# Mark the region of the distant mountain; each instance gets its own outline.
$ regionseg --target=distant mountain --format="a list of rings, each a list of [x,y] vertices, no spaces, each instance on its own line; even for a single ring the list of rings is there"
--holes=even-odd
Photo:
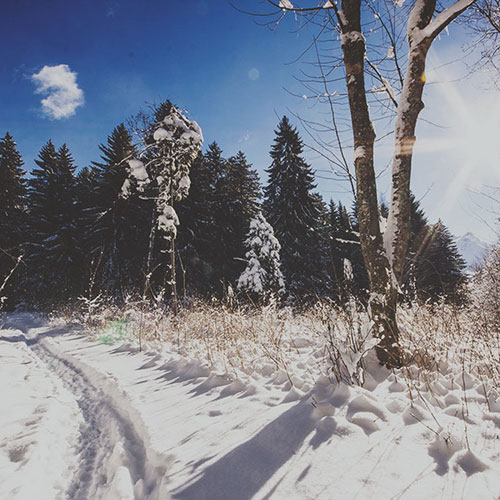
[[[467,269],[471,270],[475,264],[478,264],[485,255],[490,247],[490,245],[482,241],[472,233],[469,232],[455,239],[458,250],[464,259],[467,265]]]

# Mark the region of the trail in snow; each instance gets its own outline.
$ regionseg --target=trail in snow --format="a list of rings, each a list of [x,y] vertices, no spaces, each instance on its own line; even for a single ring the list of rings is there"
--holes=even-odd
[[[138,431],[132,418],[110,388],[110,382],[98,379],[103,377],[69,356],[59,353],[53,344],[48,344],[45,337],[59,335],[63,332],[59,329],[25,327],[22,321],[16,321],[15,326],[20,335],[1,338],[9,342],[22,342],[31,349],[64,384],[74,396],[84,419],[79,430],[78,449],[74,450],[80,460],[76,472],[66,493],[66,498],[73,500],[100,499],[149,499],[168,498],[163,488],[166,467],[150,463],[146,444]]]

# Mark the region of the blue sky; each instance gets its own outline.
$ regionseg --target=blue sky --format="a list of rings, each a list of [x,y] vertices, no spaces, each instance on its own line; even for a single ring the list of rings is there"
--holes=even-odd
[[[145,107],[145,102],[158,102],[167,98],[189,111],[202,127],[207,144],[216,139],[228,156],[242,149],[261,174],[269,163],[269,151],[279,117],[290,112],[303,112],[312,117],[320,111],[285,92],[284,87],[303,93],[293,77],[299,74],[302,62],[291,64],[311,40],[312,32],[307,29],[293,33],[293,19],[286,20],[274,32],[255,24],[255,19],[237,12],[224,0],[18,0],[2,4],[0,88],[0,135],[8,130],[15,138],[29,171],[41,147],[50,137],[57,146],[67,143],[78,165],[82,167],[99,158],[98,144],[104,142],[114,126]],[[489,158],[497,152],[484,139],[492,130],[500,133],[500,122],[494,118],[499,96],[482,87],[484,77],[476,75],[463,84],[447,83],[426,89],[427,108],[422,116],[437,122],[445,128],[420,125],[416,153],[413,186],[432,222],[441,216],[456,235],[471,230],[484,239],[493,239],[493,233],[479,220],[484,216],[491,224],[492,216],[484,211],[481,198],[470,193],[499,179]],[[55,119],[46,116],[41,109],[42,94],[38,94],[32,77],[45,66],[68,65],[86,101],[68,118]],[[328,166],[313,153],[307,157],[320,172],[318,188],[325,198],[341,199],[349,204],[345,185],[329,178]],[[445,58],[452,59],[461,42],[451,38],[442,42],[431,58],[437,68]],[[464,75],[464,66],[456,65],[434,72],[441,82],[450,82]],[[377,158],[384,167],[390,157],[390,143],[386,143]],[[238,0],[238,6],[256,10],[261,8],[258,1]],[[380,191],[388,197],[388,174],[381,176]]]

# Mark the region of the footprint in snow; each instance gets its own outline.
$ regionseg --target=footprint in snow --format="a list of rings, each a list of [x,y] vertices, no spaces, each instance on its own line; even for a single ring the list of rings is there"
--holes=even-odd
[[[23,460],[29,448],[30,444],[25,444],[27,445],[22,445],[14,447],[8,450],[7,455],[8,453],[9,459],[10,461],[15,463],[20,462]]]

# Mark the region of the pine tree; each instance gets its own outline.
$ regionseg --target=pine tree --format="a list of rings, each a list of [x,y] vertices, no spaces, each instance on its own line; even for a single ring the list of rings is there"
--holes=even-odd
[[[459,254],[451,234],[441,221],[433,225],[429,225],[424,213],[415,197],[411,194],[411,210],[410,214],[411,228],[409,248],[405,265],[403,283],[404,289],[410,298],[416,296],[422,300],[433,302],[442,299],[452,302],[460,303],[465,300],[464,284],[466,283],[466,278],[464,273],[465,263]]]
[[[25,239],[26,206],[26,183],[24,179],[23,161],[12,136],[7,132],[4,138],[0,139],[0,183],[2,187],[0,191],[0,287],[13,270],[22,254],[22,245]],[[15,290],[19,286],[20,270],[16,270],[16,274],[11,275],[3,290],[1,295],[7,297],[4,307],[13,307],[19,298]]]
[[[235,281],[243,269],[243,259],[244,253],[243,242],[251,219],[257,214],[260,185],[257,172],[251,168],[242,152],[226,160],[216,142],[210,144],[205,154],[199,156],[193,165],[190,176],[192,181],[189,195],[179,206],[178,214],[182,223],[179,232],[179,246],[182,263],[185,269],[187,286],[192,290],[203,294],[220,291],[223,284],[229,285]]]
[[[214,180],[214,188],[211,206],[211,212],[213,227],[213,235],[209,247],[210,257],[210,261],[213,267],[213,275],[212,277],[214,290],[221,291],[221,285],[227,283],[233,263],[231,261],[234,257],[232,247],[232,228],[228,216],[228,212],[230,200],[230,196],[227,190],[228,188],[227,176],[228,168],[227,161],[222,155],[222,151],[218,145],[214,142],[209,147],[204,156],[207,166],[213,174]]]
[[[82,290],[84,274],[82,270],[83,258],[79,244],[81,237],[78,233],[77,223],[79,216],[77,211],[75,181],[73,160],[65,144],[57,151],[50,140],[40,151],[39,159],[34,161],[38,167],[31,172],[33,176],[29,184],[29,223],[31,238],[29,245],[28,268],[33,301],[47,305],[51,302],[63,300],[74,297]]]
[[[261,213],[257,213],[256,217],[251,220],[247,237],[244,243],[248,250],[246,254],[247,266],[239,278],[237,287],[240,291],[244,292],[253,300],[260,303],[266,303],[273,297],[278,297],[284,293],[284,283],[282,274],[280,268],[280,245],[274,234],[273,229],[265,219]]]
[[[138,291],[143,281],[142,271],[146,257],[148,232],[147,227],[147,202],[140,199],[136,190],[127,197],[120,196],[122,187],[128,176],[128,160],[134,158],[136,153],[131,136],[123,123],[116,127],[108,138],[106,144],[101,144],[99,148],[102,154],[100,162],[92,162],[95,171],[92,192],[92,206],[88,209],[86,218],[88,235],[91,244],[90,253],[94,262],[93,266],[98,266],[98,275],[103,286],[108,292],[122,297],[128,292]]]
[[[180,222],[178,238],[179,260],[179,268],[181,269],[183,290],[185,293],[206,295],[215,288],[215,271],[213,258],[217,251],[218,240],[214,224],[215,190],[217,179],[217,173],[214,169],[212,163],[206,159],[205,155],[200,153],[190,169],[191,186],[188,196],[179,203],[178,213]],[[217,146],[213,144],[208,149]]]
[[[236,155],[227,159],[225,175],[222,182],[223,194],[226,216],[226,225],[227,229],[225,247],[227,252],[224,279],[229,283],[234,283],[243,270],[242,259],[245,253],[243,242],[248,231],[251,220],[255,218],[259,210],[260,185],[258,175],[251,167],[243,153],[239,151]]]
[[[417,293],[424,300],[436,301],[442,298],[448,302],[461,303],[467,298],[464,286],[467,280],[464,271],[466,265],[458,251],[452,235],[440,219],[439,221],[430,228],[430,240],[415,271],[415,280]]]
[[[283,117],[279,124],[274,143],[271,151],[272,165],[266,170],[269,175],[268,183],[264,190],[264,209],[266,218],[274,229],[277,238],[281,245],[282,268],[287,287],[293,296],[306,298],[324,294],[328,287],[328,282],[324,235],[321,225],[321,216],[323,209],[320,202],[320,198],[312,192],[315,188],[313,171],[302,157],[303,145],[296,129],[292,127],[287,117]]]
[[[341,224],[339,211],[337,205],[331,200],[328,206],[327,223],[328,253],[329,258],[328,267],[328,271],[332,287],[332,294],[336,301],[344,301],[345,297],[345,293],[343,265],[343,261],[344,257],[341,239]]]
[[[337,274],[339,281],[339,294],[342,302],[348,300],[352,294],[362,301],[366,300],[369,285],[368,278],[360,246],[359,233],[357,230],[357,223],[356,209],[350,215],[345,206],[339,201],[337,208],[338,225],[335,235],[337,253],[338,257],[337,270]],[[352,276],[346,277],[346,264],[349,269]],[[349,260],[349,264],[345,263]]]

